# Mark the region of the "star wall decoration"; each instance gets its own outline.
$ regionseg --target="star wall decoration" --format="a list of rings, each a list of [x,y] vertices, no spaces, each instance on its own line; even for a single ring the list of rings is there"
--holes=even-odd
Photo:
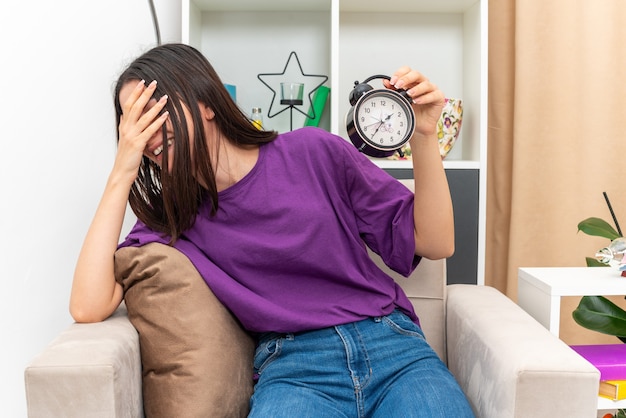
[[[314,119],[316,115],[313,106],[312,96],[316,90],[324,84],[328,80],[328,76],[322,75],[306,74],[303,70],[296,52],[292,51],[289,56],[287,61],[281,73],[266,73],[257,75],[258,79],[267,87],[272,91],[272,98],[267,117],[272,118],[289,109],[295,109],[302,114],[310,119]],[[307,95],[312,115],[304,112],[293,105],[286,105],[280,110],[272,114],[272,110],[276,96],[276,91],[275,87],[279,89],[280,82],[291,81],[300,81],[305,78],[311,78],[311,83],[304,83],[307,90],[311,84],[315,87],[310,89]],[[295,58],[299,71],[299,76],[300,80],[289,80],[285,79],[285,74],[294,74],[294,65],[291,58]]]

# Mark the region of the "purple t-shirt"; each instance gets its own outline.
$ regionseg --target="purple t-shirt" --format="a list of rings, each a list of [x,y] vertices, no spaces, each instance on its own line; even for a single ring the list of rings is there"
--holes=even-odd
[[[219,208],[215,216],[210,216],[207,204],[201,208],[194,224],[174,245],[189,258],[220,301],[252,332],[296,332],[327,327],[388,314],[398,307],[417,322],[413,307],[400,287],[374,264],[367,253],[366,244],[392,269],[408,277],[420,260],[414,253],[413,194],[400,183],[375,165],[345,140],[316,128],[305,128],[280,135],[275,141],[261,146],[257,163],[243,179],[219,194]],[[138,222],[121,246],[139,246],[151,242],[168,242],[165,238]]]

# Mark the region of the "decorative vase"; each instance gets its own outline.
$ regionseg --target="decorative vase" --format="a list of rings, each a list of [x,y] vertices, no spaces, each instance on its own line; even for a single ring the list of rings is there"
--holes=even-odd
[[[463,108],[461,99],[446,98],[442,112],[437,124],[437,134],[440,153],[442,160],[446,157],[453,147],[458,138],[462,124]],[[393,160],[405,160],[410,158],[411,154],[411,149],[408,143],[400,151],[387,158]]]
[[[453,147],[459,135],[462,123],[463,111],[462,100],[460,99],[447,98],[437,125],[437,133],[441,158],[444,159]]]

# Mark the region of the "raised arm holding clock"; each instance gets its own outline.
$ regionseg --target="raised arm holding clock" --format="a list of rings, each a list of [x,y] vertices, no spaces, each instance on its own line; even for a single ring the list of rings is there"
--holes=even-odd
[[[415,114],[415,130],[409,140],[412,152],[413,172],[415,183],[415,206],[414,210],[416,254],[432,259],[447,258],[454,253],[454,224],[452,203],[447,180],[441,159],[436,132],[438,120],[445,102],[444,94],[422,74],[408,67],[402,67],[392,75],[391,79],[383,82],[387,87],[404,90],[413,102],[412,107]]]
[[[454,251],[454,232],[452,206],[447,181],[441,160],[436,133],[437,125],[445,101],[443,93],[422,74],[408,67],[401,67],[391,77],[383,75],[374,75],[355,85],[349,96],[351,106],[346,117],[346,126],[349,138],[359,151],[372,157],[389,157],[407,143],[411,145],[416,197],[415,202],[415,248],[416,254],[433,259],[449,257]],[[385,88],[375,89],[368,83],[375,79],[382,79]]]

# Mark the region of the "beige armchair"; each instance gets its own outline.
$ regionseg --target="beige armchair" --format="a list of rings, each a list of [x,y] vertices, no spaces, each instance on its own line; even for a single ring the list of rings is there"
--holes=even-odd
[[[581,418],[596,417],[599,371],[549,332],[508,298],[492,287],[469,285],[446,285],[446,261],[432,261],[424,259],[408,279],[389,270],[376,255],[371,254],[376,263],[397,281],[412,301],[428,341],[455,376],[479,418],[552,418],[556,417]],[[126,307],[122,304],[112,317],[101,323],[91,324],[73,324],[53,341],[25,370],[25,377],[28,413],[29,418],[142,417],[144,409],[142,394],[142,366],[138,333],[128,319]],[[204,302],[218,306],[207,311],[208,318],[218,317],[229,335],[239,332],[240,354],[218,361],[223,369],[239,369],[228,378],[236,382],[246,375],[246,364],[238,368],[235,363],[246,356],[250,341],[232,321],[218,301],[211,295],[198,295]],[[190,295],[204,292],[207,288],[201,280],[181,286],[175,276],[170,283],[160,282],[135,291],[135,295],[154,291],[153,296],[175,288],[184,293],[183,304],[189,304]],[[252,388],[249,381],[228,398],[217,396],[212,410],[220,409],[220,416],[232,418],[235,412],[225,412],[223,406],[229,402],[246,400]],[[181,257],[168,248],[158,249],[159,257],[149,257],[131,267],[150,272],[159,259]],[[183,390],[173,395],[171,391],[164,393],[149,392],[160,408],[169,407],[171,403],[160,401],[160,396],[185,397]],[[175,272],[186,271],[185,276],[197,273],[186,259],[174,268]],[[185,416],[205,417],[207,413],[195,409],[193,414],[186,411]],[[218,349],[201,351],[202,357],[225,350]],[[170,297],[168,293],[159,300],[159,305],[168,303]],[[220,387],[221,382],[212,382],[210,390]],[[412,181],[404,179],[403,184],[412,189]],[[215,371],[215,381],[221,371]],[[246,414],[244,409],[236,415]],[[200,374],[207,374],[206,367]]]
[[[461,385],[478,417],[569,417],[596,417],[599,372],[545,329],[509,299],[491,287],[468,285],[445,285],[445,262],[424,260],[408,280],[390,272],[409,295],[419,315],[427,338]],[[110,319],[97,324],[73,324],[56,338],[25,370],[28,416],[32,418],[75,417],[143,417],[141,360],[138,335],[128,319],[126,309],[123,304]]]

